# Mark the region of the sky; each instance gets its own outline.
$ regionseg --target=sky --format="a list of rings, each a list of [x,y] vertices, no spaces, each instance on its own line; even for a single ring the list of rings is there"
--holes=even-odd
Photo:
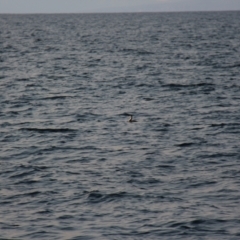
[[[78,13],[101,12],[150,12],[195,11],[217,11],[240,10],[240,0],[0,0],[0,13]]]

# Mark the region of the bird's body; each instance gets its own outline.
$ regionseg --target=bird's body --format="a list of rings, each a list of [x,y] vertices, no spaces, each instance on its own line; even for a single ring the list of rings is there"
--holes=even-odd
[[[129,122],[133,123],[131,122],[137,122],[135,119],[134,121],[132,115],[130,115],[130,116]]]

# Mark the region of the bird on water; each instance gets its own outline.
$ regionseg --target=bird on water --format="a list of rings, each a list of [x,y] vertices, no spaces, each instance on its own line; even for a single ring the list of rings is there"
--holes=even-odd
[[[134,120],[132,115],[130,115],[129,123],[130,122],[136,122],[138,121]]]

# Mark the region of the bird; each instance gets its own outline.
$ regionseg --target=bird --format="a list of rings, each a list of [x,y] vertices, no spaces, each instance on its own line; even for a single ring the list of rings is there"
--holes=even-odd
[[[138,122],[135,120],[133,120],[133,116],[131,114],[130,117],[129,122],[133,123],[131,122]]]

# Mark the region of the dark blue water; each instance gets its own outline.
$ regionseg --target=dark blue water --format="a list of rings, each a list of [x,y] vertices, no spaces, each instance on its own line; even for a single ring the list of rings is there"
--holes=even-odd
[[[108,14],[42,15],[0,15],[0,238],[9,239],[118,239],[240,239],[240,57],[240,12],[210,12],[204,13]],[[129,123],[128,119],[131,113],[138,122]]]

